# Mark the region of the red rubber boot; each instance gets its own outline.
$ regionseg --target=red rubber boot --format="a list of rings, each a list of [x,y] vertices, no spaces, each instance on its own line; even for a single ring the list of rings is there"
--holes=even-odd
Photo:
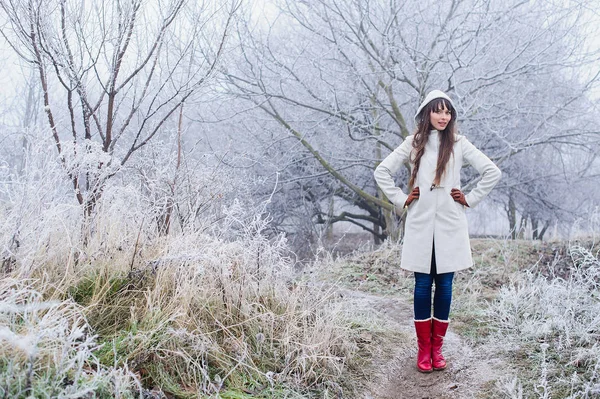
[[[433,371],[431,359],[431,341],[432,323],[431,319],[414,321],[417,338],[418,348],[417,363],[417,367],[420,372],[428,373]]]
[[[446,368],[447,364],[445,359],[442,354],[443,340],[446,334],[448,328],[449,322],[448,320],[440,320],[433,317],[432,325],[431,348],[432,366],[434,370],[442,370]]]

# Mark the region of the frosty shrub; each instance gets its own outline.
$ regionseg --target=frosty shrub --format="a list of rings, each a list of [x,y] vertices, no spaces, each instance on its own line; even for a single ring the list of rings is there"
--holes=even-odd
[[[44,398],[74,398],[89,397],[92,393],[95,397],[118,398],[137,397],[141,387],[138,380],[126,367],[120,368],[101,366],[94,353],[99,347],[86,321],[82,308],[72,301],[44,301],[41,294],[22,282],[7,278],[0,280],[0,398],[25,398],[29,397]]]
[[[154,248],[152,258],[143,259],[128,275],[106,284],[91,288],[86,304],[91,322],[108,342],[100,357],[107,362],[117,359],[118,365],[128,365],[142,374],[145,383],[159,386],[168,392],[176,394],[212,395],[225,389],[256,387],[269,390],[284,386],[304,392],[325,387],[337,386],[349,360],[356,349],[349,326],[337,304],[332,299],[332,293],[304,283],[295,279],[294,264],[288,256],[287,243],[282,236],[269,240],[264,233],[269,221],[259,215],[248,218],[242,207],[235,203],[225,211],[228,232],[237,232],[237,237],[225,239],[202,233],[180,235],[163,241],[160,248]],[[77,294],[81,301],[86,301],[83,295]]]
[[[306,397],[328,391],[352,391],[353,379],[343,378],[356,354],[355,332],[333,290],[300,280],[286,238],[272,233],[265,203],[231,200],[234,193],[242,194],[251,187],[208,168],[177,181],[179,188],[169,192],[173,174],[159,166],[150,173],[141,163],[142,184],[133,175],[120,175],[108,183],[91,219],[85,221],[82,210],[65,191],[58,168],[29,168],[20,174],[5,170],[4,183],[0,185],[0,244],[3,248],[2,276],[23,294],[12,302],[45,304],[38,311],[4,312],[2,385],[14,390],[7,397],[27,395],[54,397],[62,395],[60,389],[72,391],[71,397],[125,395],[134,391],[136,380],[129,376],[130,369],[143,389],[155,389],[180,397],[233,396],[246,389],[267,398],[294,393]],[[34,358],[12,343],[37,334],[41,337]],[[160,228],[169,204],[173,204],[170,229]],[[41,350],[52,347],[60,356]]]
[[[27,278],[39,264],[59,263],[64,268],[65,262],[72,254],[71,249],[80,247],[79,242],[82,209],[76,205],[67,189],[64,174],[56,160],[56,155],[51,152],[51,143],[42,141],[32,146],[23,154],[23,167],[6,165],[0,169],[0,251],[1,271],[6,272],[17,271],[21,277]]]
[[[569,251],[573,266],[567,276],[560,277],[553,273],[551,264],[549,275],[524,271],[521,276],[512,283],[502,287],[497,299],[487,308],[487,315],[497,332],[498,351],[507,350],[514,358],[524,377],[519,383],[535,397],[587,398],[596,397],[600,394],[600,347],[598,343],[600,328],[600,303],[599,299],[600,273],[600,263],[598,253],[579,245],[572,245]],[[505,393],[514,398],[516,390],[506,388]],[[514,389],[517,383],[516,379],[511,384]]]
[[[221,208],[222,216],[213,229],[177,230],[166,236],[153,234],[151,228],[139,228],[145,207],[121,208],[104,203],[97,208],[99,214],[94,233],[85,247],[78,246],[77,223],[70,221],[59,225],[60,234],[51,234],[56,218],[39,220],[37,241],[34,228],[27,230],[27,247],[21,244],[10,269],[4,269],[0,288],[0,343],[2,347],[0,385],[8,397],[83,397],[87,395],[125,397],[141,389],[154,389],[180,397],[209,397],[231,391],[251,390],[264,397],[275,397],[275,392],[295,392],[299,395],[317,395],[325,390],[352,390],[352,380],[343,378],[356,354],[355,333],[333,290],[300,280],[284,236],[267,236],[269,221],[264,212],[249,208],[242,202],[233,201],[232,206]],[[61,205],[47,206],[47,214],[52,215]],[[79,262],[73,262],[73,255],[80,248]],[[121,191],[129,196],[135,198],[134,191]]]

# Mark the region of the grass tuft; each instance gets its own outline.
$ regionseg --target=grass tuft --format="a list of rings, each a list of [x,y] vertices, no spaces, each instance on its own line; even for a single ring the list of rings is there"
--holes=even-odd
[[[357,328],[339,301],[335,288],[299,279],[284,238],[268,239],[261,230],[266,225],[261,218],[235,225],[232,219],[227,237],[200,233],[189,233],[137,243],[135,263],[119,249],[104,248],[103,256],[85,256],[86,261],[62,271],[54,265],[37,265],[31,280],[39,298],[45,297],[60,306],[73,310],[66,319],[77,317],[79,329],[84,329],[91,340],[83,349],[89,358],[80,367],[103,376],[110,370],[134,376],[127,394],[133,394],[132,386],[137,384],[147,391],[159,389],[162,394],[180,398],[199,398],[219,395],[233,397],[252,392],[255,397],[292,397],[292,393],[312,397],[333,389],[352,393],[356,386],[344,378],[354,361],[358,361]],[[115,388],[105,383],[84,383],[80,383],[95,394]],[[48,321],[49,328],[63,319],[55,318]],[[95,248],[95,242],[89,242],[89,248]],[[21,361],[27,365],[26,355]]]

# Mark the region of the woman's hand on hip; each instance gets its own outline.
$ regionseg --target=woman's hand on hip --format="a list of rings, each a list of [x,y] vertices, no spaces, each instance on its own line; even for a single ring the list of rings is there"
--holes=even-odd
[[[466,201],[464,193],[460,190],[456,188],[452,188],[450,193],[455,202],[457,202],[465,206],[469,207],[468,203]]]
[[[406,208],[415,200],[419,198],[420,194],[420,192],[419,187],[415,187],[408,196],[407,200],[405,201],[404,208]]]

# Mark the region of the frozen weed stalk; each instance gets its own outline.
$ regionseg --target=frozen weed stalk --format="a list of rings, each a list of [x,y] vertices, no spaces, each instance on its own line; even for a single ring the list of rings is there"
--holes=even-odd
[[[41,294],[22,282],[8,278],[0,280],[0,396],[14,398],[37,397],[82,397],[93,394],[126,398],[135,397],[141,386],[134,375],[126,369],[101,367],[93,353],[98,347],[94,336],[90,335],[90,330],[80,307],[72,301],[44,301]]]

